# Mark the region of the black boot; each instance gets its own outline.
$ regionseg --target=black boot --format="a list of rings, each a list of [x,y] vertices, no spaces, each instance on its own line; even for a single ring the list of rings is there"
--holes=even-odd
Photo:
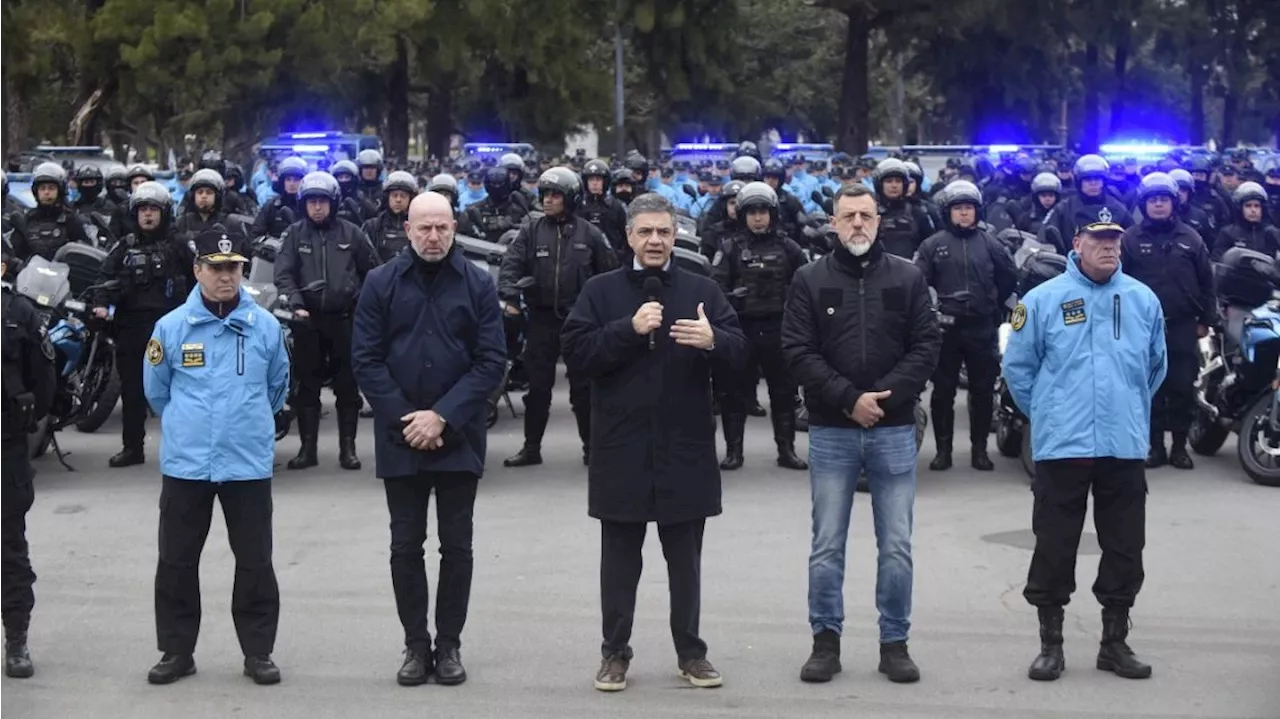
[[[760,404],[758,400],[752,399],[751,401],[751,405],[748,410],[748,414],[752,417],[762,418],[766,416],[767,412]]]
[[[954,409],[945,407],[932,407],[933,424],[937,454],[928,467],[932,471],[943,471],[952,467],[952,457],[954,418]]]
[[[980,471],[993,471],[995,466],[989,457],[985,447],[973,447],[971,453],[971,467]]]
[[[12,678],[28,678],[34,675],[34,667],[28,651],[25,632],[23,633],[14,633],[7,638],[5,646],[5,675]]]
[[[1063,651],[1063,632],[1064,610],[1060,607],[1038,607],[1040,629],[1041,649],[1039,654],[1030,666],[1028,674],[1031,679],[1039,681],[1052,681],[1057,679],[1065,669],[1065,661]]]
[[[1149,453],[1145,463],[1146,468],[1157,468],[1165,465],[1168,461],[1168,456],[1164,445],[1163,432],[1158,432],[1154,431],[1151,433]]]
[[[801,669],[800,677],[803,682],[821,683],[830,681],[836,674],[842,671],[840,659],[840,636],[831,630],[825,630],[814,636],[811,654]]]
[[[725,457],[720,464],[720,469],[728,471],[740,469],[744,463],[744,440],[746,415],[730,412],[726,412],[721,415],[726,447]]]
[[[143,464],[145,461],[145,454],[142,447],[124,447],[122,451],[109,458],[109,467],[114,468],[119,468]]]
[[[913,683],[920,680],[919,669],[910,656],[906,641],[884,643],[880,645],[880,660],[878,671],[886,675],[891,682],[898,683]]]
[[[318,464],[317,451],[320,411],[319,407],[299,408],[297,419],[300,442],[300,449],[297,455],[287,463],[287,469],[295,470],[313,467]]]
[[[1171,449],[1169,455],[1169,463],[1172,467],[1183,470],[1190,470],[1194,468],[1194,463],[1187,450],[1187,438],[1185,433],[1173,433]]]
[[[503,460],[504,467],[522,467],[542,464],[543,461],[540,452],[540,447],[535,446],[526,445],[514,455]]]
[[[176,654],[166,652],[158,663],[149,670],[148,677],[148,683],[156,685],[172,684],[182,678],[196,673],[196,667],[192,654]]]
[[[339,464],[345,470],[361,470],[361,463],[356,452],[356,438],[358,427],[358,412],[350,409],[338,409],[339,438]]]
[[[1110,671],[1120,677],[1134,679],[1149,678],[1152,674],[1151,666],[1140,661],[1126,642],[1130,621],[1128,608],[1103,608],[1102,613],[1103,633],[1096,665],[1099,670]]]
[[[795,420],[794,409],[783,412],[773,412],[772,419],[775,441],[778,450],[777,463],[779,467],[795,470],[808,470],[808,464],[796,454],[794,445],[795,435]]]

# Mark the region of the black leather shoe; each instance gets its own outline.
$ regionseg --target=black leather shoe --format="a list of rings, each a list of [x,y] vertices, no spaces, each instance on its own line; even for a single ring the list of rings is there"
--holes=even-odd
[[[1177,469],[1184,470],[1189,470],[1194,469],[1194,463],[1187,450],[1185,446],[1174,446],[1170,452],[1168,460],[1169,465]]]
[[[929,466],[930,471],[943,471],[952,468],[952,454],[950,450],[939,450]]]
[[[435,672],[437,683],[449,686],[463,684],[467,678],[466,672],[461,662],[459,649],[455,647],[445,647],[436,649],[435,656]]]
[[[397,683],[403,686],[413,686],[425,684],[432,671],[432,663],[428,654],[406,649],[404,655],[404,662],[397,674]]]
[[[259,685],[270,685],[279,683],[281,679],[280,671],[268,655],[246,657],[244,664],[244,675],[251,677],[254,682]]]
[[[142,448],[124,448],[122,451],[111,457],[108,463],[110,468],[119,468],[138,465],[145,463],[145,454]]]
[[[298,454],[287,463],[287,470],[298,470],[318,466],[317,450],[320,415],[319,408],[306,408],[298,411],[297,421],[300,440],[300,448]]]
[[[766,410],[760,405],[756,400],[748,410],[747,414],[752,417],[761,418],[765,417],[767,414]]]
[[[12,678],[31,678],[34,673],[34,667],[27,648],[25,636],[7,641],[5,647],[5,675]]]
[[[539,448],[524,447],[514,455],[503,460],[504,467],[522,467],[535,465],[539,465],[543,463]]]
[[[1145,462],[1145,467],[1152,469],[1160,467],[1168,463],[1168,457],[1165,448],[1162,444],[1152,444]]]
[[[971,467],[980,471],[994,471],[994,466],[985,449],[973,449],[971,456]]]
[[[196,671],[193,655],[165,653],[159,663],[152,667],[148,675],[148,683],[157,685],[170,684],[186,676],[194,675]]]

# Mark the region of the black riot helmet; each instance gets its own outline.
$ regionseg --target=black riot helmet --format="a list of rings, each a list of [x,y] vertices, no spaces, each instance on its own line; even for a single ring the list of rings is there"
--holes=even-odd
[[[771,225],[759,234],[765,234],[772,228],[777,226],[779,203],[777,193],[768,184],[761,181],[754,181],[745,184],[737,193],[736,198],[739,219],[740,217],[745,225],[746,213],[753,209],[764,209],[769,213]]]
[[[57,189],[57,197],[53,203],[59,205],[66,201],[67,193],[67,173],[60,164],[53,162],[43,162],[34,168],[31,180],[32,193],[38,198],[37,187],[43,184],[54,184]]]
[[[735,158],[746,157],[750,157],[759,162],[761,157],[757,144],[751,141],[742,141],[739,145],[735,153]]]
[[[92,201],[105,189],[103,174],[97,166],[85,164],[77,168],[74,175],[81,199]]]
[[[633,181],[637,184],[642,184],[647,181],[649,173],[649,164],[646,158],[638,153],[628,155],[625,163],[626,168],[632,173]]]
[[[483,185],[488,195],[493,201],[495,205],[505,202],[512,192],[512,184],[507,168],[495,166],[487,169],[484,176]]]
[[[226,172],[226,164],[220,152],[213,150],[208,150],[203,153],[198,164],[197,169],[209,169],[213,170],[219,174],[225,176]]]
[[[566,215],[571,215],[579,204],[581,193],[581,183],[576,172],[566,167],[553,167],[542,173],[538,181],[538,190],[540,195],[544,196],[549,193],[557,192],[563,195]]]
[[[761,175],[765,178],[772,177],[778,178],[780,186],[786,182],[786,167],[780,159],[771,157],[763,163]]]
[[[160,213],[160,225],[148,234],[154,237],[166,235],[172,216],[172,198],[167,188],[158,182],[152,180],[141,183],[130,196],[128,203],[128,212],[136,224],[139,209],[145,206],[157,208]]]
[[[611,174],[608,165],[602,160],[597,158],[586,162],[581,173],[585,185],[587,185],[586,180],[592,177],[598,177],[602,179],[604,183],[601,193],[607,193],[610,184]]]
[[[763,179],[762,171],[760,162],[753,157],[746,155],[742,155],[733,160],[730,167],[731,179],[741,180],[745,183],[760,181]]]
[[[141,164],[134,164],[127,170],[126,178],[128,185],[132,186],[134,179],[141,178],[145,181],[154,181],[154,175],[148,168]]]

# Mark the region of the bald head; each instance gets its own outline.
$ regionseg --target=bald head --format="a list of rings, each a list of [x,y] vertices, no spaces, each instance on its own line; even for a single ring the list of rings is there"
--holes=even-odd
[[[405,230],[415,252],[424,260],[430,262],[439,262],[445,258],[452,246],[456,225],[451,204],[448,198],[436,192],[426,192],[415,197],[410,204]]]

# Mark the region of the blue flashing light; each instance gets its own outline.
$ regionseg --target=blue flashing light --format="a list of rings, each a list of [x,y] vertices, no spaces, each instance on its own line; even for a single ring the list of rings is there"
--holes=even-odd
[[[319,139],[339,136],[343,133],[337,132],[326,131],[324,132],[307,132],[283,133],[282,137],[290,139],[304,140],[309,139]]]
[[[992,153],[1015,153],[1019,151],[1020,147],[1019,145],[1011,144],[993,144],[988,146],[988,151]]]
[[[1104,154],[1121,155],[1160,155],[1168,153],[1172,148],[1168,145],[1158,144],[1116,143],[1101,145],[1099,149]]]
[[[307,144],[297,144],[292,146],[292,151],[299,153],[309,153],[326,152],[331,148],[327,145]]]
[[[696,152],[701,151],[720,151],[734,149],[739,145],[732,143],[676,143],[673,148],[674,151]]]
[[[481,154],[489,154],[504,153],[509,151],[510,148],[496,145],[479,145],[475,146],[468,146],[467,149],[471,152]]]

